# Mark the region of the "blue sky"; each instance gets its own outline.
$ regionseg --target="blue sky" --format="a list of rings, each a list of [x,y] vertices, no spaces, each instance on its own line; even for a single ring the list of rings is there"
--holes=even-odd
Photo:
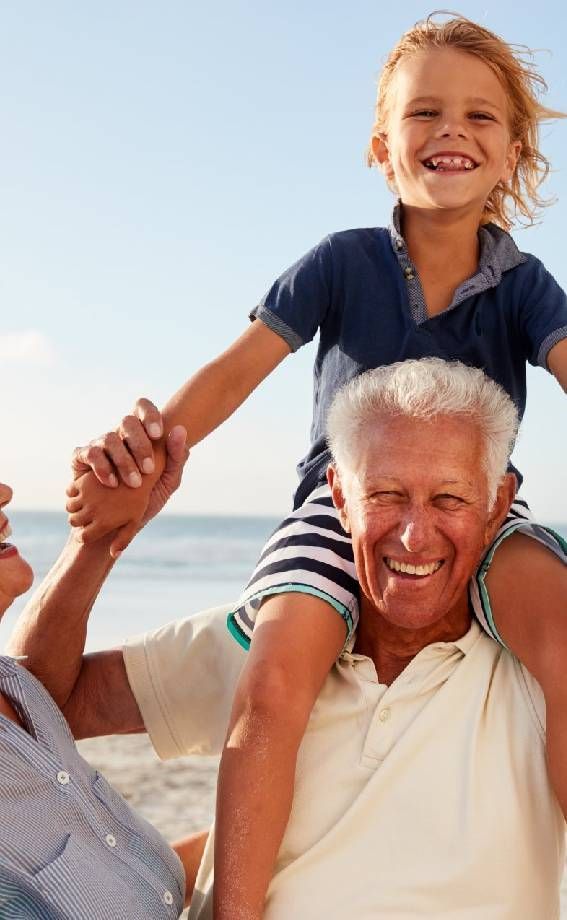
[[[2,389],[2,478],[15,486],[17,508],[61,508],[71,447],[111,427],[142,393],[162,403],[190,373],[229,344],[245,327],[249,310],[279,272],[330,230],[387,223],[392,200],[378,174],[365,168],[363,155],[371,122],[376,78],[385,55],[404,29],[431,10],[419,3],[388,4],[363,0],[274,4],[220,0],[208,5],[191,2],[28,2],[4,2],[0,9],[0,116],[2,127],[0,210],[0,364],[5,378]],[[294,463],[306,450],[310,415],[312,349],[308,348],[287,360],[229,423],[193,452],[182,492],[175,498],[174,511],[278,513],[286,509],[295,482]],[[527,496],[536,510],[549,520],[567,520],[565,473],[567,443],[563,396],[554,380],[542,371],[530,371],[528,410],[516,460],[527,476]],[[460,11],[516,42],[542,49],[536,59],[550,86],[548,104],[567,111],[566,15],[559,3],[543,2],[523,10],[512,4],[460,3]],[[515,234],[520,247],[540,256],[564,287],[567,283],[561,217],[567,214],[567,122],[544,128],[544,149],[555,168],[547,187],[560,201],[546,212],[542,226]]]

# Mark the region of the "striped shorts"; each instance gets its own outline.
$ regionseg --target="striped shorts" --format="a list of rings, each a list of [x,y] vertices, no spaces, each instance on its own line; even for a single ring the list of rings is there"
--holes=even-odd
[[[350,644],[358,622],[359,600],[359,585],[356,575],[351,538],[343,529],[333,503],[329,486],[324,484],[317,487],[300,507],[293,511],[277,528],[266,543],[253,574],[236,606],[228,615],[228,629],[244,648],[249,648],[257,612],[267,596],[285,593],[303,593],[321,598],[334,608],[345,622],[346,636],[345,647]],[[485,579],[496,549],[505,538],[515,531],[519,531],[537,540],[567,563],[567,543],[560,535],[536,522],[527,504],[517,495],[506,519],[486,553],[469,585],[469,595],[473,611],[485,631],[504,646],[494,623]]]

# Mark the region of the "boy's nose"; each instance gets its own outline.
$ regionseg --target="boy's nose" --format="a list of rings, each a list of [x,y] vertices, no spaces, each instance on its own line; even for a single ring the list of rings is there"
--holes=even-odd
[[[447,117],[440,124],[437,134],[438,137],[459,137],[463,138],[468,136],[468,132],[466,124],[463,120],[457,117]]]

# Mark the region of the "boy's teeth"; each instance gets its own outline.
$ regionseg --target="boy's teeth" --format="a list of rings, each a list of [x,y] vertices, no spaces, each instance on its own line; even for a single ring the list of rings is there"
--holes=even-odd
[[[434,169],[440,168],[442,171],[444,168],[453,169],[460,169],[469,170],[474,169],[475,165],[472,160],[464,157],[436,156],[437,157],[432,157],[425,161],[425,165],[427,166],[431,165]]]
[[[431,575],[439,569],[442,563],[442,560],[428,564],[415,566],[408,563],[400,562],[385,556],[385,562],[388,568],[394,571],[412,575],[423,576]]]

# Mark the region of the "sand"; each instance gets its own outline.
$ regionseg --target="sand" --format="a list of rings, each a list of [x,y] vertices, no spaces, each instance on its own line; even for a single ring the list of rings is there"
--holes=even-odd
[[[193,757],[166,762],[159,762],[146,735],[113,736],[79,742],[79,747],[83,756],[99,770],[144,817],[155,825],[168,840],[174,840],[194,831],[207,827],[213,815],[218,761],[216,758]],[[565,874],[562,887],[562,920],[567,920],[567,876]]]

